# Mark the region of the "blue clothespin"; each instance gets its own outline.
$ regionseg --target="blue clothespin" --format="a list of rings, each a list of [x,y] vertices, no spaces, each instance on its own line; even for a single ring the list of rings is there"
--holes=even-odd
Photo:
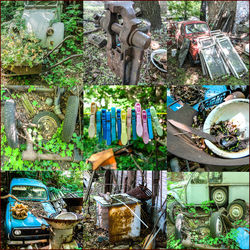
[[[119,141],[121,138],[121,109],[117,109],[117,122],[118,136]]]
[[[99,144],[102,140],[102,132],[101,128],[102,130],[101,125],[101,111],[97,111],[96,116],[96,128]]]
[[[102,123],[103,135],[103,139],[106,140],[106,109],[102,109]]]
[[[136,114],[135,109],[132,109],[132,132],[133,138],[135,141],[137,137],[136,132]]]
[[[117,108],[113,107],[111,109],[111,133],[112,141],[115,141],[116,139],[116,109]]]
[[[111,145],[111,112],[107,111],[106,114],[106,124],[107,129],[106,132],[107,130],[106,135],[107,141],[107,145]]]
[[[147,117],[148,127],[149,139],[153,139],[154,138],[153,133],[152,123],[150,109],[146,109]]]

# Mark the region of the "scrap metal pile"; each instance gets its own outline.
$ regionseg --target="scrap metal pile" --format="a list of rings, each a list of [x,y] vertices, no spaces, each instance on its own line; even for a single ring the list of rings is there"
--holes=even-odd
[[[232,74],[239,79],[241,77],[248,72],[248,70],[238,53],[231,42],[229,37],[223,34],[219,29],[215,31],[211,31],[211,36],[201,37],[198,38],[199,52],[200,59],[202,67],[203,75],[209,75],[212,80],[223,76]]]

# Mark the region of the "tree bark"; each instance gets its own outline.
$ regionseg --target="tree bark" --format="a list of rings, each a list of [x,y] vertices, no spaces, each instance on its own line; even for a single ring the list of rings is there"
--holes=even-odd
[[[184,14],[184,20],[187,20],[187,13],[188,3],[189,2],[185,1],[185,5]]]
[[[135,8],[139,7],[141,9],[142,13],[142,18],[149,20],[151,23],[151,29],[153,30],[160,29],[161,27],[162,22],[161,21],[161,9],[158,1],[134,1],[135,5]]]
[[[200,14],[200,20],[202,21],[206,21],[206,1],[201,1]]]

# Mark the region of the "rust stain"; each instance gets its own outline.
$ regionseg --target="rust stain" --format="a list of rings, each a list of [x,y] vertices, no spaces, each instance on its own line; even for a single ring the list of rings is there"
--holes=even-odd
[[[134,217],[134,214],[125,206],[115,206],[117,207],[113,207],[109,208],[109,238],[111,242],[115,242],[129,237],[128,235],[131,231],[131,225],[133,221]],[[131,204],[129,205],[128,205],[134,212],[137,205],[138,204]]]

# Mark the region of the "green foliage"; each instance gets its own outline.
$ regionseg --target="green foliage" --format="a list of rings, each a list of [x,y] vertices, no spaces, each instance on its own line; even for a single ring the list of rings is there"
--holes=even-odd
[[[70,4],[66,9],[65,13],[61,13],[61,20],[65,26],[66,37],[70,35],[74,37],[65,41],[57,54],[56,52],[50,55],[49,61],[45,62],[50,66],[51,66],[60,61],[65,59],[73,54],[83,54],[83,38],[83,28],[81,23],[82,19],[82,11],[79,4]],[[82,75],[81,75],[83,64],[82,57],[78,57],[67,61],[60,65],[52,69],[49,74],[42,75],[42,78],[50,85],[56,85],[70,89],[75,86],[82,82]]]
[[[23,30],[19,30],[19,35],[9,33],[1,36],[1,47],[2,45],[1,54],[2,64],[3,68],[18,66],[27,66],[32,67],[39,64],[43,62],[44,51],[41,46],[40,41],[33,35]]]
[[[215,246],[219,246],[224,245],[222,246],[228,246],[225,248],[233,249],[239,249],[239,246],[237,242],[236,241],[237,236],[238,232],[237,233],[236,229],[231,229],[225,236],[223,235],[219,236],[221,237],[212,238],[211,236],[207,236],[202,239],[198,240],[197,239],[197,243],[206,244],[206,245]],[[226,247],[222,247],[224,248]]]
[[[55,169],[61,169],[61,165],[59,162],[51,161],[39,161],[37,160],[33,162],[27,161],[22,161],[22,153],[26,148],[26,144],[20,145],[20,148],[13,149],[8,145],[4,127],[3,125],[1,128],[1,135],[2,137],[1,142],[2,170],[5,171],[30,170],[38,171],[45,170],[51,171]],[[33,148],[36,152],[42,154],[43,150],[42,147],[52,153],[59,154],[63,157],[67,156],[73,158],[74,148],[75,147],[83,152],[83,146],[81,142],[81,137],[76,135],[76,133],[73,134],[72,143],[66,143],[61,140],[62,124],[55,135],[50,140],[46,142],[40,138],[33,138],[40,147],[38,147],[34,145]],[[69,162],[67,169],[73,171],[77,171],[82,170],[84,166],[84,162],[83,161],[79,163],[73,162]]]
[[[66,12],[61,14],[62,23],[63,22],[64,22],[66,33],[66,35],[79,34],[76,38],[78,41],[82,41],[80,40],[83,34],[83,30],[78,26],[78,22],[81,22],[82,20],[82,10],[80,4],[71,4],[73,5],[69,5],[66,9]]]
[[[57,194],[60,190],[61,191],[65,194],[70,193],[74,193],[79,195],[79,197],[83,195],[83,179],[82,172],[80,171],[75,172],[69,171],[63,171],[65,172],[59,171],[10,171],[9,174],[10,179],[15,178],[22,178],[35,179],[39,180],[43,183],[48,187],[49,191]],[[3,172],[1,177],[6,179],[4,171]],[[10,192],[8,190],[9,187],[5,187],[7,188],[6,192]]]
[[[32,105],[36,107],[40,107],[41,106],[35,99],[32,103]]]
[[[2,87],[1,90],[1,100],[7,100],[11,98],[7,96],[6,95],[6,89],[5,91]]]
[[[238,220],[233,223],[235,226],[245,227],[249,228],[249,222],[247,221],[245,221],[241,219],[242,220]]]
[[[195,217],[199,214],[197,212],[195,208],[196,207],[191,207],[195,204],[187,204],[188,207],[189,205],[188,210],[189,214],[190,213]]]
[[[13,149],[9,146],[7,144],[7,140],[4,128],[4,125],[2,125],[1,128],[1,161],[2,167],[1,165],[1,170],[7,170],[11,169],[14,171],[21,170],[23,167],[23,163],[19,148]],[[21,145],[21,149],[23,146],[24,145]]]
[[[18,3],[15,1],[2,1],[1,4],[1,22],[2,20],[1,29],[2,34],[1,39],[1,60],[3,68],[18,66],[27,66],[32,67],[43,62],[44,50],[43,50],[39,39],[37,39],[34,35],[29,33],[25,30],[24,21],[22,17],[22,13],[24,5],[23,0]]]
[[[24,1],[1,1],[1,27],[4,27],[8,25],[10,23],[5,23],[13,20],[13,18],[20,20],[19,16],[21,16],[21,11],[23,10],[24,6]],[[1,30],[2,32],[2,29]]]
[[[201,1],[169,1],[167,6],[171,16],[176,18],[182,20],[185,18],[185,14],[187,19],[190,17],[195,16],[199,18],[200,16],[200,11]]]
[[[182,246],[180,240],[176,240],[174,234],[173,234],[167,237],[167,247],[165,248],[170,249],[182,249]]]
[[[206,212],[204,213],[208,213],[212,210],[211,209],[210,205],[215,203],[214,202],[212,199],[211,201],[209,200],[207,201],[202,202],[201,206],[200,207]]]

